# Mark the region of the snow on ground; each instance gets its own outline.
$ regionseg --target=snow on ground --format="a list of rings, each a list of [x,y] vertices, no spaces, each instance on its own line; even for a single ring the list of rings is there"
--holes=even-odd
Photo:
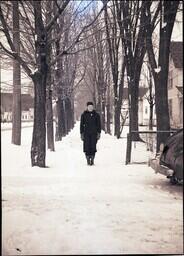
[[[11,131],[2,131],[2,233],[3,255],[20,255],[87,254],[132,254],[136,253],[145,254],[177,254],[183,252],[183,231],[182,186],[171,186],[166,178],[159,174],[155,174],[153,170],[145,164],[135,164],[125,165],[126,139],[122,138],[118,140],[114,137],[103,133],[97,146],[98,150],[95,161],[95,166],[87,166],[82,150],[82,145],[79,134],[79,122],[74,129],[62,141],[55,144],[56,152],[47,151],[47,168],[31,167],[30,158],[30,149],[32,128],[23,129],[22,146],[11,145]],[[148,153],[143,146],[138,145],[133,151],[135,160],[146,161]],[[125,130],[123,137],[127,136]]]
[[[7,130],[11,130],[12,128],[12,122],[6,122],[2,123],[1,121],[1,129],[2,131]],[[33,126],[33,122],[29,121],[30,122],[22,122],[21,124],[22,128],[28,127],[32,127]]]

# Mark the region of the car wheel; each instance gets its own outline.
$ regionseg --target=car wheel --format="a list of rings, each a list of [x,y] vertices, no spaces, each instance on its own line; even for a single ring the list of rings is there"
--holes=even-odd
[[[178,182],[177,178],[175,176],[171,176],[170,178],[170,182],[172,185],[176,185]]]

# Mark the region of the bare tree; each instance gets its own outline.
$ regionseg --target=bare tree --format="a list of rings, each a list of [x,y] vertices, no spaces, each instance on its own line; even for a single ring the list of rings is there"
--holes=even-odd
[[[46,112],[47,130],[47,139],[48,149],[52,150],[50,151],[55,151],[54,140],[54,136],[53,117],[52,96],[52,86],[51,88],[52,83],[52,79],[51,62],[51,58],[52,50],[51,43],[48,43],[47,50],[48,59],[47,57],[48,67],[47,77],[46,92]],[[46,24],[48,24],[50,15],[51,15],[53,8],[53,2],[46,1]],[[48,40],[51,41],[52,39],[52,34],[50,31],[48,34]]]
[[[111,80],[112,82],[111,74],[110,70],[111,70],[109,57],[108,53],[108,49],[107,40],[106,43],[106,76],[105,80],[106,84],[106,102],[105,100],[106,108],[106,127],[105,131],[109,134],[111,134],[111,119],[112,113],[111,92]]]
[[[121,44],[120,46],[120,34],[118,28],[117,19],[115,11],[115,3],[113,0],[113,4],[110,9],[111,10],[111,14],[109,15],[107,5],[105,8],[104,13],[106,32],[107,39],[109,50],[109,55],[111,67],[112,77],[113,81],[114,97],[114,134],[118,139],[120,136],[120,119],[122,102],[123,94],[124,82],[125,64],[123,56],[123,48]],[[109,17],[110,16],[112,16],[112,19]],[[121,52],[120,50],[121,47]]]
[[[143,14],[145,10],[144,2],[134,1],[121,1],[116,3],[116,9],[121,37],[122,43],[124,50],[126,66],[127,75],[128,79],[129,97],[129,104],[130,114],[129,112],[130,122],[129,127],[131,131],[132,130],[138,131],[138,104],[139,86],[139,82],[142,64],[145,53],[144,37],[145,33],[144,22],[144,16]],[[139,140],[139,136],[135,133],[132,137],[133,140]]]
[[[29,3],[30,12],[34,12],[33,13],[35,20],[35,26],[32,32],[34,36],[35,42],[35,46],[33,46],[34,53],[36,61],[35,62],[35,70],[33,73],[30,67],[30,61],[25,62],[24,56],[17,54],[16,50],[11,37],[10,32],[3,13],[1,6],[0,7],[0,18],[2,25],[4,34],[5,34],[8,43],[9,49],[1,43],[0,44],[3,50],[10,56],[17,60],[22,66],[27,74],[32,80],[34,84],[34,100],[35,98],[34,107],[34,122],[32,142],[31,151],[31,162],[33,166],[45,167],[45,140],[46,136],[45,117],[46,90],[47,74],[48,67],[47,58],[47,36],[53,25],[61,14],[65,9],[69,2],[69,0],[65,0],[60,8],[58,4],[58,10],[56,15],[50,20],[48,24],[44,25],[41,1],[36,1]],[[26,18],[30,23],[29,17]],[[32,27],[30,25],[30,30]]]
[[[73,125],[73,120],[71,96],[73,84],[74,84],[75,77],[77,66],[76,59],[77,61],[77,54],[73,56],[71,55],[63,54],[59,54],[64,51],[64,49],[68,47],[69,41],[72,41],[73,38],[70,38],[70,33],[73,31],[70,26],[71,21],[73,17],[70,12],[72,8],[71,7],[67,13],[64,16],[60,18],[55,26],[55,57],[58,59],[55,65],[55,69],[54,90],[54,94],[57,100],[57,120],[56,139],[61,140],[63,136],[65,136],[71,129]]]
[[[146,30],[147,34],[146,35],[147,49],[149,60],[151,67],[155,85],[155,100],[156,108],[157,126],[157,130],[167,131],[170,130],[170,124],[168,104],[168,90],[167,86],[168,76],[169,54],[170,45],[171,37],[176,15],[179,5],[179,1],[160,1],[160,22],[159,37],[160,35],[159,42],[159,48],[158,61],[156,61],[156,57],[154,53],[154,49],[151,35],[152,27],[151,20],[152,16],[151,11],[151,2],[147,0],[146,5],[147,14],[146,17],[146,25],[147,23]],[[157,151],[159,151],[160,144],[165,142],[169,134],[165,133],[158,133],[157,138]]]
[[[63,119],[61,123],[64,127],[63,134],[66,134],[73,126],[74,121],[73,114],[73,96],[72,94],[75,86],[75,82],[77,61],[77,53],[84,40],[82,36],[98,18],[102,12],[104,7],[100,10],[91,22],[86,25],[85,22],[81,25],[77,31],[72,31],[73,36],[70,42],[67,38],[67,34],[73,21],[65,29],[66,40],[68,40],[64,48],[61,49],[59,53],[54,55],[53,59],[53,48],[51,46],[54,41],[52,36],[54,25],[58,22],[58,18],[63,14],[70,1],[66,0],[59,4],[56,0],[50,3],[42,1],[20,1],[21,9],[19,13],[21,22],[19,30],[20,30],[20,43],[21,49],[20,53],[17,53],[12,37],[11,18],[10,19],[10,23],[6,22],[5,13],[5,9],[9,6],[6,3],[4,9],[0,4],[0,10],[1,30],[6,37],[7,43],[1,42],[0,45],[2,50],[5,54],[18,61],[24,71],[31,79],[34,85],[34,122],[31,152],[31,160],[32,166],[36,166],[45,167],[46,143],[46,119],[47,121],[48,143],[50,148],[54,151],[53,137],[52,133],[53,129],[52,119],[52,108],[51,104],[52,100],[51,91],[52,90],[51,83],[55,78],[53,80],[52,72],[60,57],[61,57],[62,62],[59,68],[58,72],[63,73],[64,80],[58,83],[62,82],[61,88],[61,95],[65,97],[62,100],[62,108],[59,109],[64,112],[61,115]],[[48,10],[50,5],[50,9],[53,12],[52,4],[56,7],[53,17],[49,19]],[[73,64],[73,68],[71,71],[70,69],[71,62]],[[76,56],[69,58],[70,54]],[[59,32],[57,38],[62,35]],[[46,117],[46,106],[47,108],[47,120]],[[69,52],[73,50],[75,52]]]
[[[81,54],[83,69],[85,66],[86,70],[84,81],[84,85],[87,89],[89,93],[90,97],[93,101],[97,110],[100,114],[101,118],[102,129],[106,132],[108,131],[110,134],[110,125],[111,113],[110,115],[111,107],[110,108],[111,100],[110,101],[111,94],[110,88],[111,82],[110,71],[110,65],[108,47],[105,30],[103,16],[99,16],[98,20],[95,21],[91,27],[91,29],[85,33],[84,50]],[[89,16],[85,18],[91,22],[97,14],[96,7],[94,8]]]
[[[145,63],[148,65],[146,65],[148,70],[146,71],[148,72],[142,72],[144,76],[144,78],[147,82],[149,91],[149,94],[144,96],[147,101],[148,101],[149,105],[149,130],[153,130],[153,110],[155,103],[155,95],[153,87],[153,78],[151,68],[149,63]]]
[[[20,145],[21,143],[21,71],[20,64],[15,58],[13,61],[13,97],[12,118],[12,143],[16,145]],[[19,5],[18,1],[14,1],[12,2],[13,16],[13,42],[15,49],[16,52],[19,56],[20,52],[20,41],[19,20]]]

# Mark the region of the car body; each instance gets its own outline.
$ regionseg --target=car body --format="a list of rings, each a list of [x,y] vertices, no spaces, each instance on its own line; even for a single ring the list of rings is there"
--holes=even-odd
[[[176,132],[167,139],[164,145],[162,150],[157,154],[155,158],[149,159],[149,160],[148,164],[154,169],[156,173],[160,173],[164,175],[168,178],[169,178],[172,184],[183,183],[183,129],[180,129],[180,130]]]

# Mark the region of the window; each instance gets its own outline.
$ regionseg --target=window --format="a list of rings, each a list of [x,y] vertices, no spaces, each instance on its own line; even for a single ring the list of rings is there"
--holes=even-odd
[[[169,71],[168,82],[168,87],[169,89],[173,88],[173,71],[171,71],[173,70]]]
[[[181,97],[180,99],[179,97],[179,101],[180,113],[180,123],[183,124],[183,97]]]
[[[173,117],[172,108],[173,107],[172,104],[172,99],[169,99],[168,103],[169,105],[169,113],[171,119]]]
[[[148,107],[146,105],[145,110],[145,114],[149,113],[148,112]]]

